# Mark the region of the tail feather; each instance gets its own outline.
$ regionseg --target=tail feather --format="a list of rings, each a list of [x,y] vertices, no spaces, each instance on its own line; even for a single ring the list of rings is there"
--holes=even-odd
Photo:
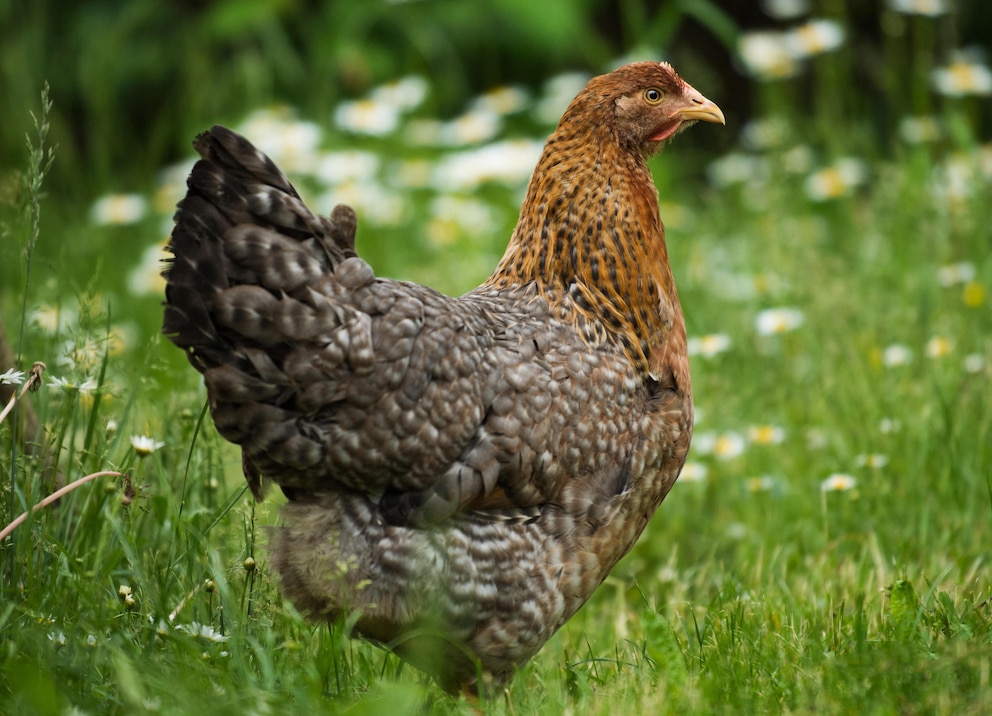
[[[202,156],[189,175],[187,197],[179,204],[170,249],[174,255],[163,272],[167,280],[164,331],[186,354],[200,372],[228,361],[245,336],[267,346],[285,340],[308,338],[340,326],[341,317],[325,311],[325,303],[308,288],[355,255],[354,238],[357,222],[353,209],[343,205],[336,207],[329,218],[312,213],[306,206],[284,173],[268,158],[243,137],[223,127],[217,126],[198,136],[193,145]],[[294,302],[279,298],[303,292]],[[225,329],[238,333],[233,341]]]

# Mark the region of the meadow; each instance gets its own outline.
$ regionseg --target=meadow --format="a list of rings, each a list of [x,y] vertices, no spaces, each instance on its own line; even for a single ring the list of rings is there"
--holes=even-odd
[[[623,3],[626,37],[616,48],[596,37],[590,15],[564,13],[561,25],[588,40],[566,66],[537,65],[539,75],[499,84],[433,72],[394,48],[393,25],[353,40],[341,26],[327,48],[311,27],[296,55],[279,41],[277,3],[249,3],[256,15],[238,15],[234,3],[216,3],[203,33],[214,45],[185,57],[189,116],[178,118],[172,100],[145,137],[106,100],[87,94],[88,146],[61,107],[60,83],[30,73],[15,86],[6,73],[4,113],[28,133],[0,178],[0,317],[12,359],[0,367],[0,381],[22,396],[0,422],[0,527],[28,513],[0,542],[0,714],[182,713],[472,713],[474,709],[376,646],[348,639],[348,624],[310,625],[282,599],[267,567],[267,528],[278,522],[279,495],[255,504],[243,482],[238,450],[220,439],[210,422],[199,377],[160,331],[164,243],[193,158],[187,140],[214,120],[226,122],[252,139],[289,173],[310,205],[325,213],[342,200],[359,212],[358,248],[380,275],[415,280],[456,295],[484,280],[502,253],[531,169],[560,112],[589,76],[629,59],[668,58],[691,84],[728,110],[728,127],[696,126],[676,138],[653,162],[673,270],[688,323],[697,423],[688,465],[637,545],[587,604],[516,677],[505,694],[478,707],[489,714],[754,713],[979,714],[992,704],[992,230],[992,77],[986,47],[957,44],[966,6],[892,0],[876,7],[877,34],[842,3],[768,2],[761,29],[740,27],[717,3],[689,2],[652,14],[649,4]],[[323,51],[326,61],[366,69],[338,95],[333,84],[287,102],[295,87]],[[716,38],[734,74],[721,77],[671,38],[692,23]],[[240,31],[283,59],[287,80],[274,80],[261,55],[239,46],[219,72],[195,75]],[[449,3],[395,3],[438,10],[411,32],[410,49],[459,25]],[[567,57],[568,38],[519,28],[542,18],[522,18],[514,29],[535,54],[543,43]],[[135,10],[104,27],[107,57],[124,47]],[[41,52],[27,32],[3,59]],[[218,106],[232,95],[224,80],[249,88],[242,101]],[[38,505],[48,494],[80,481],[54,504]],[[36,415],[41,431],[26,436],[28,412]],[[865,55],[882,68],[864,80]],[[506,13],[535,3],[495,2]],[[99,66],[80,70],[96,88]]]

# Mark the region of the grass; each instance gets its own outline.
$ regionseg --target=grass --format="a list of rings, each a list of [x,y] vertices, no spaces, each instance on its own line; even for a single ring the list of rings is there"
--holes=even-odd
[[[850,123],[804,122],[800,92],[788,82],[764,85],[759,128],[711,163],[692,147],[709,125],[683,134],[655,163],[673,266],[692,337],[717,337],[691,359],[699,417],[689,466],[633,551],[587,604],[513,681],[506,696],[481,706],[485,713],[983,713],[992,698],[992,442],[991,244],[986,202],[992,181],[979,104],[911,91],[914,106],[898,105],[899,85],[887,89],[891,111],[912,114],[923,104],[941,131],[931,142],[895,138],[880,149],[844,83],[851,54],[814,58],[818,98],[844,95]],[[21,214],[7,221],[8,267],[2,317],[22,367],[45,360],[45,387],[20,402],[0,426],[5,524],[24,511],[29,515],[0,546],[0,713],[186,713],[204,703],[215,713],[471,713],[470,704],[441,694],[427,679],[380,649],[347,638],[348,624],[308,625],[279,594],[267,566],[266,529],[277,521],[278,499],[253,505],[242,484],[238,454],[210,426],[197,376],[158,334],[160,296],[128,287],[146,249],[159,243],[169,201],[132,224],[103,226],[79,219],[88,204],[43,193],[56,132],[33,132]],[[520,197],[520,180],[453,195],[482,203],[467,226],[431,208],[441,190],[406,186],[399,220],[363,218],[359,246],[383,275],[411,277],[457,294],[483,278],[498,256]],[[435,165],[462,151],[337,133],[326,132],[322,143]],[[505,133],[539,137],[548,129],[522,113],[505,117]],[[35,512],[32,508],[59,486],[103,470],[121,474],[99,476]],[[27,410],[37,413],[49,451],[23,445]],[[802,323],[758,326],[782,308],[797,311]],[[305,174],[299,178],[312,200],[327,200],[326,187]],[[915,58],[915,73],[925,76],[935,59]],[[853,173],[837,170],[851,154],[860,162]],[[385,162],[376,174],[377,188],[395,166]],[[296,126],[282,115],[273,132]]]

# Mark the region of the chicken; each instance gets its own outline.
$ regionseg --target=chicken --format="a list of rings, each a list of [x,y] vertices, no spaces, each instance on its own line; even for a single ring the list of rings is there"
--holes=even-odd
[[[277,483],[288,499],[268,547],[283,593],[309,618],[333,620],[348,614],[355,634],[387,646],[452,692],[479,693],[500,687],[580,608],[636,540],[675,481],[686,458],[694,423],[684,321],[668,259],[656,189],[646,164],[666,140],[697,120],[725,123],[722,111],[681,79],[667,63],[633,63],[591,80],[567,109],[538,162],[506,253],[485,283],[457,299],[413,283],[378,278],[355,251],[356,214],[340,204],[327,218],[311,213],[279,168],[241,136],[217,125],[194,141],[200,155],[177,213],[167,277],[164,331],[203,375],[214,423],[222,436],[242,448],[244,474],[258,500],[267,481]]]

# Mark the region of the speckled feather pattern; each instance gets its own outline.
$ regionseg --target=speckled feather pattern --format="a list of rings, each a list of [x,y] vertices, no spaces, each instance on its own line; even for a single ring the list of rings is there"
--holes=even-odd
[[[643,63],[594,80],[570,109],[538,165],[506,256],[488,282],[457,299],[411,283],[378,278],[355,251],[356,215],[345,206],[322,218],[306,208],[285,176],[246,140],[219,126],[198,137],[195,145],[202,157],[192,171],[170,245],[164,330],[204,376],[213,420],[222,436],[241,447],[246,477],[260,500],[267,483],[277,483],[289,499],[270,541],[271,558],[284,592],[302,612],[317,619],[355,613],[355,632],[388,645],[452,691],[504,684],[584,602],[636,540],[677,477],[688,451],[692,419],[684,324],[667,259],[657,200],[643,157],[657,147],[625,140],[621,101],[647,85],[682,83],[666,65]],[[585,113],[619,112],[593,130]]]

